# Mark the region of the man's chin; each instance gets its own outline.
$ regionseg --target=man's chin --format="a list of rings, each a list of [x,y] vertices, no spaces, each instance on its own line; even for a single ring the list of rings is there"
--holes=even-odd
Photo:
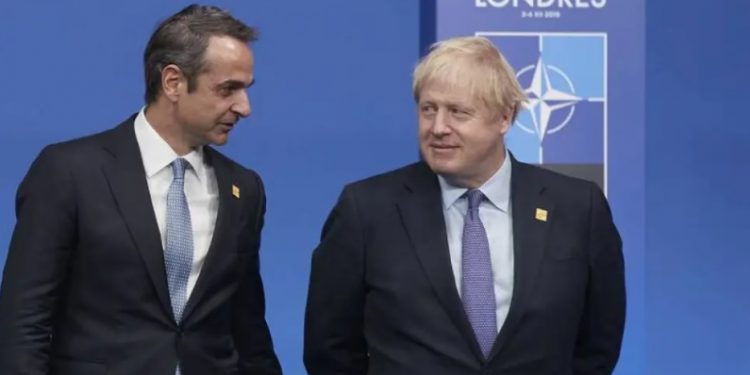
[[[426,160],[428,165],[433,172],[442,176],[449,177],[458,174],[458,168],[454,166],[449,162],[443,161],[430,160]]]
[[[208,143],[215,146],[221,146],[225,145],[228,141],[228,134],[221,134],[223,135],[218,135],[214,136],[210,139]]]

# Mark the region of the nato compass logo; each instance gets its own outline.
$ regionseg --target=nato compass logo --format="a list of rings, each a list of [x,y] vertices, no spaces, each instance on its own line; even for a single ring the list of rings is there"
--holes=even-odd
[[[551,169],[597,182],[606,192],[607,146],[607,97],[606,34],[602,33],[490,32],[481,32],[476,34],[490,38],[503,53],[514,68],[518,79],[525,91],[528,100],[506,138],[506,144],[519,160],[544,166]]]

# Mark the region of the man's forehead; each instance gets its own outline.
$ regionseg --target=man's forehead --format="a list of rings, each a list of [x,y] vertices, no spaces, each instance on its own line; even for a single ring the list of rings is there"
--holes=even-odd
[[[213,35],[209,37],[206,49],[206,54],[219,53],[248,53],[252,54],[249,44],[246,43],[229,35]]]
[[[432,101],[445,102],[470,105],[475,103],[475,93],[473,89],[470,85],[463,83],[442,82],[438,81],[433,81],[427,83],[422,89],[420,93],[420,101]]]
[[[212,54],[210,49],[207,49],[204,58],[204,66],[201,75],[215,84],[222,84],[226,81],[232,80],[241,82],[245,86],[252,84],[254,74],[254,64],[252,52],[248,49],[245,52],[236,50],[226,50],[220,51],[214,50]]]
[[[237,64],[248,65],[251,69],[254,64],[254,56],[252,51],[248,45],[237,39],[227,36],[212,36],[204,52],[203,59],[207,67],[217,64]]]

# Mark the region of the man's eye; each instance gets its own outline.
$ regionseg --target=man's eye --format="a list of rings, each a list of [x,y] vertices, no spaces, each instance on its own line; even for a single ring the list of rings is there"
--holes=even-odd
[[[459,118],[465,118],[470,116],[472,114],[468,111],[463,109],[457,108],[452,108],[450,111],[453,116]]]
[[[433,106],[422,106],[421,108],[421,112],[427,114],[436,112]]]

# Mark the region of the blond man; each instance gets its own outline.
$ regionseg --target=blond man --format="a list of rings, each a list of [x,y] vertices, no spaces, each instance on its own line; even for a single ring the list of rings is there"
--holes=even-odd
[[[413,90],[417,108],[422,161],[346,186],[324,226],[320,245],[314,250],[305,326],[305,363],[310,375],[350,374],[389,375],[550,374],[610,374],[618,359],[623,332],[625,309],[624,275],[621,242],[604,195],[594,183],[572,178],[516,161],[503,141],[525,99],[511,66],[488,39],[466,36],[437,43],[414,70]]]

